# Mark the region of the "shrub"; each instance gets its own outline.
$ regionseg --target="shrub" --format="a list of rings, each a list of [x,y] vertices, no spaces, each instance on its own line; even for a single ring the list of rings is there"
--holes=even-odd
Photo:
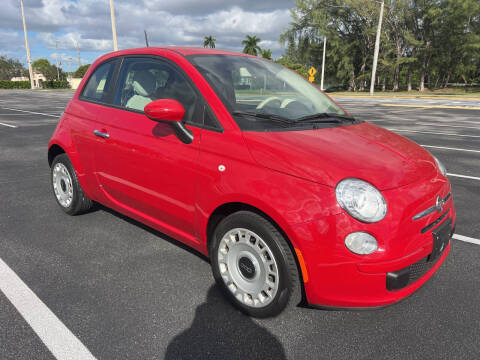
[[[30,86],[30,81],[18,81],[4,80],[0,80],[0,89],[30,89],[31,85]]]
[[[42,84],[42,88],[47,89],[65,89],[70,87],[68,81],[64,80],[58,80],[60,81],[54,80],[50,80],[48,81],[44,81]]]

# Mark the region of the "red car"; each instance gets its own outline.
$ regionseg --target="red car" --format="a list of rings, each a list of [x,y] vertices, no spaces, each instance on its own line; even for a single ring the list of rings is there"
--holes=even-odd
[[[75,215],[86,211],[97,202],[159,230],[210,257],[214,277],[229,299],[244,312],[259,317],[277,315],[288,304],[295,305],[303,301],[313,306],[340,308],[362,308],[388,305],[404,298],[420,287],[441,265],[449,252],[455,221],[455,211],[445,167],[425,149],[409,140],[387,130],[354,118],[317,88],[295,73],[273,62],[244,54],[199,48],[168,47],[123,50],[102,56],[91,66],[60,120],[49,144],[48,153],[53,190],[58,204],[67,214]]]

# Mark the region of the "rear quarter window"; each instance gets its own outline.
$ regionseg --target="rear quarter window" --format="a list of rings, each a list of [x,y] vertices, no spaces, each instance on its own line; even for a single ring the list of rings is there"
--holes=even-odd
[[[109,61],[98,66],[90,76],[87,82],[82,91],[81,97],[89,100],[93,100],[99,102],[105,102],[110,85],[113,73],[115,66],[115,61]]]

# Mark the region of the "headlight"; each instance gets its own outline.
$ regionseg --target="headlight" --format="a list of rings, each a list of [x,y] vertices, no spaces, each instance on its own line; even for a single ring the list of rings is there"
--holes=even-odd
[[[348,249],[352,252],[361,255],[367,255],[372,253],[376,251],[378,247],[377,239],[368,233],[364,232],[355,232],[348,235],[345,239],[345,244]]]
[[[447,175],[447,171],[445,167],[436,157],[432,155],[436,163],[439,170],[442,174],[442,175],[446,177]]]
[[[337,185],[335,191],[337,201],[343,209],[353,217],[361,221],[371,223],[380,221],[386,216],[387,210],[387,204],[382,194],[372,185],[362,180],[353,178],[341,180]]]

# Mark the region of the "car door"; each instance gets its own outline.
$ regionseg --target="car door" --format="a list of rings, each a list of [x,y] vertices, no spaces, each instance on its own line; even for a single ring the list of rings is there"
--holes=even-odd
[[[95,167],[98,181],[106,200],[113,206],[136,217],[155,225],[167,234],[191,242],[198,242],[194,232],[196,180],[196,172],[201,134],[201,124],[203,120],[203,99],[192,83],[176,65],[160,58],[144,57],[124,57],[119,74],[112,107],[101,109],[97,114],[97,122],[100,140],[95,151]],[[171,123],[152,121],[144,114],[143,109],[146,104],[158,98],[173,98],[179,101],[185,108],[184,122],[193,135],[193,143],[185,144],[175,135]]]
[[[95,147],[98,139],[93,133],[97,126],[96,122],[97,112],[109,102],[110,93],[114,80],[114,75],[119,62],[114,58],[106,61],[98,65],[91,74],[88,79],[79,96],[70,103],[65,112],[65,117],[68,117],[69,128],[74,146],[81,165],[77,170],[77,175],[83,179],[85,188],[89,190],[91,196],[95,197],[97,188],[93,174],[94,170],[94,160],[93,156]]]

